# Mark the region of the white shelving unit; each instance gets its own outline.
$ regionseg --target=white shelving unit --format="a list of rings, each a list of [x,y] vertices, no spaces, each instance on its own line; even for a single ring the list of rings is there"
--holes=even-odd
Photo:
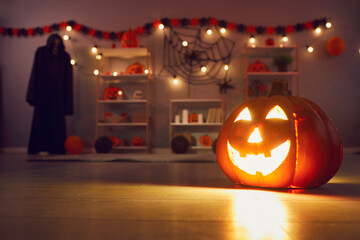
[[[103,59],[98,61],[98,66],[100,73],[97,77],[96,112],[96,139],[101,136],[115,136],[120,139],[124,139],[127,145],[119,146],[112,148],[115,150],[141,150],[151,152],[152,144],[151,140],[152,124],[152,68],[151,53],[148,48],[112,48],[110,49],[99,49]],[[125,95],[124,99],[105,100],[103,94],[104,90],[111,85],[121,89]],[[126,74],[126,67],[137,62],[145,66],[147,73]],[[129,113],[124,121],[119,122],[115,121],[109,121],[105,116],[106,111],[120,116],[122,112]],[[141,136],[145,142],[144,146],[131,146],[131,138]],[[145,113],[144,122],[133,122],[131,116],[138,113]],[[132,93],[140,89],[144,94],[144,99],[133,99]],[[119,74],[114,76],[112,72],[116,72]]]
[[[289,83],[291,94],[299,97],[300,93],[299,66],[298,49],[297,45],[287,46],[258,46],[252,47],[247,44],[245,44],[243,48],[243,57],[242,64],[244,84],[244,94],[246,101],[249,97],[248,93],[250,81],[255,80],[259,80],[267,86],[271,86],[272,80],[279,78],[287,80]],[[293,62],[289,66],[289,70],[286,72],[278,72],[277,68],[272,64],[273,58],[281,54],[288,54],[292,56]],[[256,61],[256,60],[260,60],[261,62],[265,63],[270,71],[266,72],[248,72],[248,68],[250,64]]]
[[[218,131],[219,131],[223,121],[223,103],[221,99],[171,99],[169,109],[169,146],[171,146],[171,142],[174,135],[183,133],[190,134],[194,137],[196,141],[196,145],[192,145],[191,148],[193,150],[210,150],[213,148],[210,146],[203,146],[200,144],[199,137],[203,135],[207,135],[211,137],[213,141],[217,138]],[[182,116],[182,110],[188,109],[189,114],[195,113],[202,114],[204,118],[203,123],[193,122],[183,123],[181,118]],[[207,118],[210,108],[219,108],[221,112],[221,116],[218,122],[207,122]],[[180,114],[180,122],[175,123],[175,116]]]

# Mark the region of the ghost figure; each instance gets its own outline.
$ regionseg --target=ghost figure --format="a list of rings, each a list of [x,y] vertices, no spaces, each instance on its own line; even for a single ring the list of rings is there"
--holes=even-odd
[[[65,48],[61,38],[58,34],[52,34],[47,40],[47,44],[38,48],[36,52],[27,92],[26,102],[34,107],[34,111],[28,149],[28,154],[36,154],[43,151],[53,154],[65,154],[64,144],[66,137],[66,126],[65,115],[73,115],[73,72],[69,54],[65,52]]]

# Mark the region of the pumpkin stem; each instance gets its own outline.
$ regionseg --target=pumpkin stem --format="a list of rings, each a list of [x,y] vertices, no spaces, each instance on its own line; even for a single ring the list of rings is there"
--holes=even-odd
[[[288,96],[289,96],[288,86],[288,82],[287,80],[279,79],[274,79],[272,83],[271,90],[269,96],[279,95]]]

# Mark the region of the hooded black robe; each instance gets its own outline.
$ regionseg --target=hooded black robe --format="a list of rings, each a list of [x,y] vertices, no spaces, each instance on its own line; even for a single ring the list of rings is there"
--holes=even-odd
[[[32,106],[34,106],[34,111],[28,150],[28,154],[36,154],[42,151],[48,152],[51,154],[65,154],[64,144],[66,137],[66,124],[65,115],[73,115],[73,76],[72,67],[69,54],[65,50],[61,37],[57,34],[53,34],[48,38],[46,46],[39,47],[36,52],[27,92],[26,101]],[[53,52],[56,47],[57,51]]]

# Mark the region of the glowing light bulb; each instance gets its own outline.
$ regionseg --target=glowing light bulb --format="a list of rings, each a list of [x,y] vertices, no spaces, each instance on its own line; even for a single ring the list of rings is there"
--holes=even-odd
[[[119,96],[122,96],[123,95],[123,91],[119,90],[118,93]]]
[[[201,69],[202,72],[206,72],[207,70],[208,69],[204,66],[202,66]]]
[[[282,38],[282,41],[286,43],[286,41],[287,43],[289,39],[288,38],[285,34]]]
[[[307,51],[310,53],[312,53],[314,50],[312,46],[307,46]]]
[[[100,70],[96,69],[93,71],[94,75],[97,75],[95,76],[99,75],[99,71]]]
[[[113,72],[113,76],[117,76],[119,74],[117,72]]]
[[[256,40],[254,36],[252,36],[249,38],[249,42],[253,44],[254,44]]]
[[[319,34],[322,32],[321,28],[319,27],[318,26],[315,30],[316,33]]]
[[[65,41],[69,40],[70,39],[69,35],[64,35],[63,38]]]
[[[144,71],[145,74],[148,74],[149,72],[148,68],[147,70],[146,68]]]
[[[98,50],[97,46],[93,46],[95,47],[92,47],[91,52],[95,54],[99,51]]]
[[[207,32],[208,35],[212,35],[212,33],[213,33],[211,29],[208,29]]]
[[[172,83],[175,85],[179,84],[178,83],[178,80],[176,74],[175,76],[174,74]]]
[[[102,54],[97,54],[96,57],[97,60],[101,60],[102,58]]]
[[[164,25],[163,24],[159,24],[158,28],[161,30],[165,29],[164,28]]]
[[[328,27],[328,29],[332,27],[332,26],[331,22],[327,22],[325,25],[327,29]]]
[[[66,27],[66,31],[70,32],[72,29],[73,28],[69,25]]]
[[[188,42],[187,41],[183,41],[182,44],[185,48],[186,47],[188,46]]]
[[[76,65],[76,63],[75,59],[71,59],[70,61],[71,65]]]
[[[225,71],[229,70],[229,65],[225,64],[227,65],[224,65],[224,70],[227,70]]]
[[[223,35],[224,34],[226,33],[226,29],[225,28],[221,28],[220,31]]]

